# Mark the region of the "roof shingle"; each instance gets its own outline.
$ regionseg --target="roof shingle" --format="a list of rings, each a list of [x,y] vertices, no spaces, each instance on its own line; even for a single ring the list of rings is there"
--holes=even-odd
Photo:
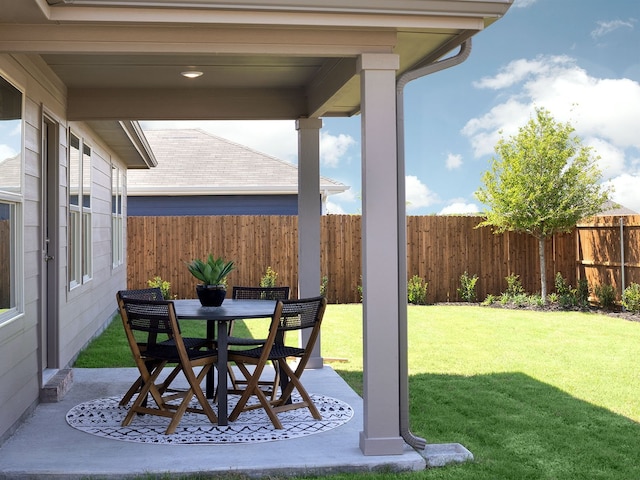
[[[157,167],[147,170],[128,170],[128,195],[170,194],[175,195],[202,195],[283,193],[296,194],[298,185],[298,170],[296,165],[197,129],[186,129],[182,130],[146,130],[145,134],[158,162]],[[322,176],[320,180],[321,189],[333,193],[340,193],[350,187]]]

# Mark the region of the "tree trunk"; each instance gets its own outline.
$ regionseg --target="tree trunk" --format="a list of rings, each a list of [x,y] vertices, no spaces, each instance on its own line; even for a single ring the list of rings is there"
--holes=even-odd
[[[539,258],[540,272],[541,288],[541,292],[542,302],[546,303],[547,290],[546,273],[545,245],[545,236],[538,237],[539,247]]]

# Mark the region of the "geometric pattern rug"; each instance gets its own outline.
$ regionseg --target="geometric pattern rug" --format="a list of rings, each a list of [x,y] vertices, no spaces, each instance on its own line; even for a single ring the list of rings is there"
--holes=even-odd
[[[154,415],[137,415],[128,427],[122,427],[121,423],[128,410],[128,406],[119,407],[120,397],[110,397],[91,400],[75,406],[67,413],[66,420],[71,427],[96,436],[130,442],[158,444],[221,444],[265,442],[297,438],[330,430],[348,422],[353,416],[353,409],[347,403],[330,397],[312,394],[311,396],[322,417],[321,421],[314,419],[306,408],[297,409],[277,414],[284,426],[281,430],[275,429],[263,409],[259,409],[243,412],[235,422],[229,422],[229,426],[219,426],[209,423],[205,415],[186,412],[182,418],[175,432],[168,435],[164,434],[170,419]],[[229,395],[229,413],[240,396]]]

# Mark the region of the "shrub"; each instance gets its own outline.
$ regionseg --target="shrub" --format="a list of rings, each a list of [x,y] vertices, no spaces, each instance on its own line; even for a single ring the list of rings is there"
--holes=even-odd
[[[535,307],[543,307],[545,303],[543,300],[542,296],[538,294],[533,294],[529,296],[528,301],[529,304]]]
[[[563,294],[558,296],[558,303],[561,309],[568,309],[572,308],[576,306],[576,297],[573,290],[568,293]]]
[[[489,294],[488,294],[484,301],[481,303],[483,306],[487,306],[491,305],[497,301],[497,297],[495,295]]]
[[[321,280],[320,289],[320,295],[322,296],[326,296],[326,292],[328,281],[328,277],[326,276],[322,276]]]
[[[566,295],[570,293],[571,287],[566,280],[565,280],[560,272],[556,272],[555,279],[554,281],[556,293],[560,296]]]
[[[566,309],[573,308],[577,306],[581,308],[587,308],[589,301],[589,287],[586,279],[580,279],[577,288],[573,288],[562,276],[560,272],[558,272],[555,277],[555,286],[557,298],[560,307]]]
[[[626,287],[623,293],[622,298],[622,304],[625,309],[633,313],[640,313],[640,284],[636,283],[632,283]]]
[[[528,305],[529,303],[529,299],[528,295],[524,293],[521,293],[511,297],[511,301],[515,307],[523,307]]]
[[[475,274],[471,277],[469,275],[467,271],[465,271],[460,278],[461,287],[457,289],[458,294],[463,301],[470,302],[474,302],[476,299],[476,285],[478,278]]]
[[[510,298],[512,298],[522,294],[524,294],[524,289],[519,278],[519,275],[512,274],[508,275],[510,276],[505,277],[507,284],[507,289],[504,293]]]
[[[275,287],[278,274],[269,266],[268,266],[264,275],[261,277],[260,284],[261,287]]]
[[[587,280],[583,278],[578,281],[577,296],[577,302],[580,307],[585,308],[589,305],[589,295],[590,291],[589,286]]]
[[[554,292],[547,295],[547,299],[549,303],[554,303],[558,302],[559,298],[558,294]]]
[[[415,274],[408,282],[408,302],[412,304],[418,305],[422,305],[426,304],[426,295],[428,284],[425,280]]]
[[[508,293],[505,292],[500,295],[499,301],[501,305],[506,305],[510,302],[513,297],[508,294]]]
[[[170,282],[163,280],[160,276],[156,276],[147,281],[149,287],[154,288],[160,288],[164,300],[170,300],[171,298],[170,288],[171,286]]]
[[[603,284],[595,287],[595,293],[598,298],[600,306],[606,309],[610,309],[614,306],[616,294],[614,289],[612,285],[608,284]]]

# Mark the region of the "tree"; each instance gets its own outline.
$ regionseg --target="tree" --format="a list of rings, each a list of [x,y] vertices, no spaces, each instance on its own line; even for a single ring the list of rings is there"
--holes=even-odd
[[[476,193],[477,199],[489,207],[485,220],[478,226],[492,226],[495,234],[510,231],[530,234],[538,239],[540,270],[541,294],[544,302],[547,294],[546,283],[545,239],[553,234],[570,231],[580,219],[592,216],[602,211],[603,204],[609,200],[610,188],[605,188],[600,184],[601,173],[595,164],[600,157],[593,154],[591,148],[582,145],[581,139],[573,134],[574,128],[568,123],[557,123],[546,109],[537,108],[534,117],[512,137],[499,140],[495,148],[497,158],[492,158],[490,170],[482,175],[482,186]]]

